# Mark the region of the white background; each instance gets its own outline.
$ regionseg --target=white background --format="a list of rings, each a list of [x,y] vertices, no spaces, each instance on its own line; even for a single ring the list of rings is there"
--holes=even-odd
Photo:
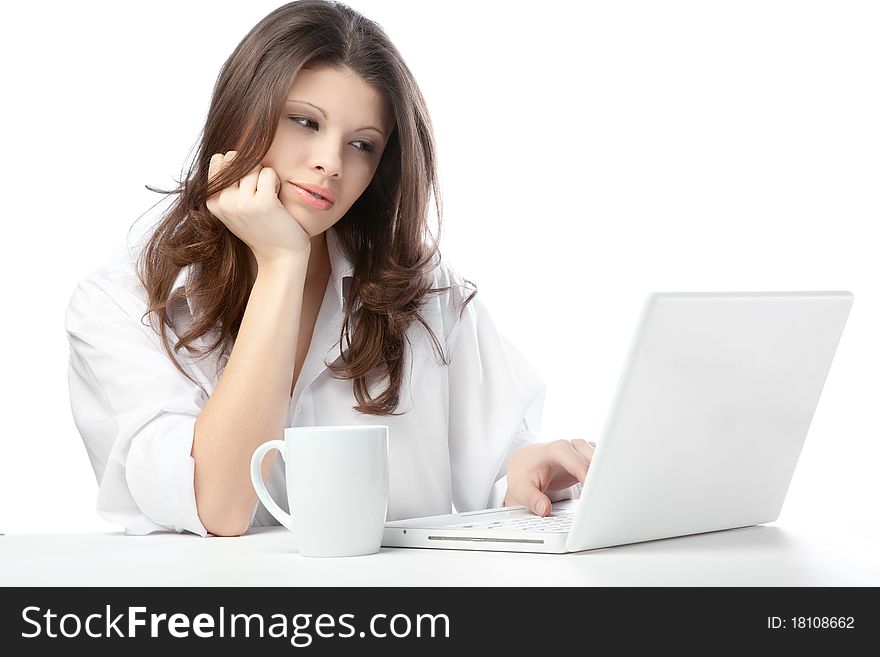
[[[778,523],[789,527],[846,526],[855,537],[880,498],[877,481],[880,317],[880,271],[876,225],[880,203],[880,8],[871,2],[534,2],[352,0],[349,5],[381,24],[404,56],[426,97],[437,133],[444,212],[442,254],[457,271],[475,282],[503,332],[528,356],[549,383],[543,436],[598,438],[643,299],[654,290],[851,290],[856,299]],[[0,461],[0,531],[8,534],[121,529],[95,515],[96,481],[69,410],[64,312],[75,282],[97,267],[160,197],[143,186],[171,187],[189,158],[203,124],[214,82],[224,61],[248,30],[281,2],[153,1],[146,3],[89,2],[21,4],[5,12],[0,51],[3,85],[2,215],[6,232],[1,260],[3,293],[3,404]]]

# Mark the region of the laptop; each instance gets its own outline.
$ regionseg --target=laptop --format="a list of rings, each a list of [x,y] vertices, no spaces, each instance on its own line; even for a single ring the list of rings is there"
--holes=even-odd
[[[386,522],[382,546],[525,552],[568,553],[761,524],[777,520],[854,298],[850,292],[747,292],[739,293],[654,293],[645,303],[622,375],[579,498],[555,503],[549,516],[542,518],[519,506]]]

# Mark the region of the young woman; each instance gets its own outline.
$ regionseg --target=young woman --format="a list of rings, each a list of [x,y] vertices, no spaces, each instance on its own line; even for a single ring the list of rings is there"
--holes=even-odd
[[[522,503],[539,515],[548,515],[551,502],[579,494],[594,448],[584,440],[543,441],[537,434],[545,389],[534,370],[497,330],[471,284],[442,263],[427,224],[429,195],[433,192],[441,218],[431,120],[412,74],[380,26],[338,2],[302,0],[275,9],[249,32],[224,64],[216,83],[199,150],[187,177],[173,193],[179,196],[144,242],[98,269],[75,288],[65,318],[71,349],[69,377],[73,415],[99,481],[98,512],[136,535],[164,529],[235,537],[253,526],[278,524],[258,503],[249,478],[249,460],[256,447],[291,426],[381,424],[389,426],[390,470],[388,520]],[[275,452],[265,460],[263,475],[276,500],[285,501],[284,465]]]

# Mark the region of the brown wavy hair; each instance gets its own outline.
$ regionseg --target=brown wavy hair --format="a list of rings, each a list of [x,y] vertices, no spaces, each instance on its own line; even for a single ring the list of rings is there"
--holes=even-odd
[[[438,244],[442,220],[434,135],[426,104],[409,68],[382,28],[342,3],[329,0],[299,0],[281,6],[266,16],[245,36],[225,62],[217,78],[198,149],[188,173],[173,191],[145,186],[151,191],[178,197],[157,223],[138,258],[138,275],[148,295],[148,316],[162,339],[163,348],[182,374],[194,381],[174,356],[183,348],[200,357],[231,348],[237,336],[253,283],[246,245],[207,210],[206,199],[243,177],[261,162],[273,142],[286,97],[299,70],[320,65],[347,68],[385,94],[397,121],[371,183],[335,226],[341,244],[354,265],[353,280],[347,298],[339,345],[342,363],[327,363],[336,378],[351,379],[359,413],[394,416],[400,398],[406,330],[413,321],[419,321],[428,331],[445,365],[449,365],[438,339],[419,312],[429,294],[447,291],[453,286],[432,289],[433,272],[440,260]],[[193,323],[172,348],[163,326],[174,328],[168,308],[186,296],[182,288],[170,293],[181,270],[190,265],[189,302],[194,306]],[[209,184],[206,176],[211,155],[237,149],[237,157]],[[437,237],[431,240],[427,208],[433,191],[437,210]],[[370,396],[370,379],[388,376],[388,388],[374,398]],[[218,337],[202,352],[192,343],[215,330]],[[460,310],[476,295],[476,285],[465,279],[471,291]]]

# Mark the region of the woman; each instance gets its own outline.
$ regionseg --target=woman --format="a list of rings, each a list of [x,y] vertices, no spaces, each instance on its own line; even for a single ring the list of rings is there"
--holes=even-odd
[[[224,65],[216,83],[199,151],[174,203],[143,245],[81,280],[71,299],[65,322],[71,345],[70,382],[73,414],[99,482],[98,513],[136,535],[164,529],[232,537],[275,521],[258,504],[249,477],[250,456],[261,442],[282,436],[284,427],[375,423],[389,425],[390,474],[388,520],[522,503],[539,515],[548,515],[551,501],[576,495],[588,469],[593,446],[582,440],[542,442],[535,432],[542,411],[544,386],[530,366],[499,334],[470,284],[441,263],[437,243],[428,241],[428,196],[433,191],[441,217],[431,121],[415,79],[381,28],[339,2],[300,0],[275,9],[248,33]],[[276,499],[285,501],[284,468],[276,453],[265,460],[263,476]]]

